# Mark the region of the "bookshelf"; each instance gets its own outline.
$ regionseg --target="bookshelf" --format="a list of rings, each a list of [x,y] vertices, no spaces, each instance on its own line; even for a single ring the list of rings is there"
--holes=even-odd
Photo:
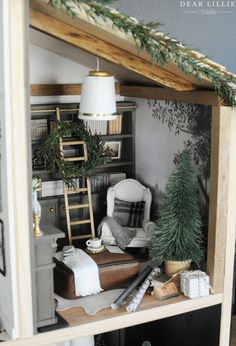
[[[101,134],[103,142],[111,149],[115,148],[114,154],[111,158],[110,162],[99,168],[97,177],[91,180],[92,190],[93,209],[95,224],[95,228],[106,213],[106,192],[108,187],[113,185],[122,179],[135,177],[135,116],[136,104],[133,102],[117,102],[117,112],[118,116],[116,120],[112,122],[108,121],[87,121],[87,125],[90,129],[92,134],[96,132]],[[48,173],[43,162],[40,162],[35,159],[37,151],[54,127],[56,118],[56,107],[59,107],[61,112],[63,121],[68,121],[77,119],[78,115],[79,103],[66,104],[43,104],[31,106],[31,132],[32,154],[32,167],[33,175],[39,177],[42,182],[42,189],[39,195],[39,199],[42,209],[42,220],[49,222],[58,227],[66,233],[66,227],[65,208],[62,184],[59,178]],[[74,197],[75,201],[78,201],[78,197]],[[83,214],[83,219],[87,216]],[[83,195],[79,198],[84,199]],[[85,210],[80,212],[86,213]]]

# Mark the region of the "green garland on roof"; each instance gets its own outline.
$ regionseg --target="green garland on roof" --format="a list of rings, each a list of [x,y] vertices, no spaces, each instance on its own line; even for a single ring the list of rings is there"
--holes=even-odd
[[[225,103],[233,107],[236,107],[236,77],[230,73],[222,72],[219,68],[211,66],[205,56],[199,57],[190,49],[185,46],[179,41],[156,31],[157,27],[159,27],[160,23],[153,22],[145,24],[136,20],[135,18],[127,16],[108,6],[113,2],[110,0],[99,0],[95,1],[87,0],[42,0],[56,8],[65,11],[71,15],[76,16],[76,8],[86,4],[86,14],[96,22],[96,17],[102,17],[104,21],[111,20],[114,26],[123,32],[131,34],[137,46],[138,50],[145,50],[149,55],[152,61],[162,67],[171,62],[177,65],[185,74],[194,76],[197,80],[208,79],[213,85],[216,92]]]

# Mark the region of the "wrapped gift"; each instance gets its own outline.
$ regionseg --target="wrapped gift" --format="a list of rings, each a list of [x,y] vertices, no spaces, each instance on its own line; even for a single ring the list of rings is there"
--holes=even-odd
[[[180,288],[184,295],[190,298],[194,298],[201,297],[209,295],[209,286],[210,288],[209,281],[209,277],[205,272],[198,270],[194,271],[192,271],[184,272],[180,274]]]

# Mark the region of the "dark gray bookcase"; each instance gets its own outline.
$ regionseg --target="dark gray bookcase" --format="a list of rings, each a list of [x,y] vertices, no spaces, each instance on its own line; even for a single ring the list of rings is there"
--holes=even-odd
[[[121,133],[117,134],[106,134],[102,135],[103,142],[120,142],[121,148],[120,157],[113,159],[107,164],[98,169],[98,174],[125,173],[127,178],[135,177],[135,118],[136,104],[132,102],[123,101],[125,102],[117,102],[117,114],[122,114],[122,122]],[[54,181],[60,179],[48,173],[44,167],[44,163],[35,160],[35,154],[42,144],[48,134],[52,129],[54,125],[56,117],[56,106],[63,110],[62,120],[70,120],[78,117],[79,103],[60,104],[40,104],[31,106],[32,136],[32,158],[33,176],[37,176],[43,181]],[[39,199],[42,209],[42,220],[56,226],[66,233],[66,222],[64,196],[62,194],[53,196],[41,197]],[[95,192],[92,193],[94,220],[96,229],[98,224],[106,213],[106,193],[107,187],[100,188],[95,184]],[[83,200],[83,195],[72,197],[72,201],[78,202],[78,198]],[[39,130],[35,129],[37,125],[41,126]],[[41,132],[42,138],[39,137]],[[83,215],[83,218],[87,216]]]

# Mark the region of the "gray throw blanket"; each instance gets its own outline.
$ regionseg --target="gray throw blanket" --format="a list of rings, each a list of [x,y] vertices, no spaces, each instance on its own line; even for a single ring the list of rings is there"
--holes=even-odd
[[[109,227],[112,233],[112,234],[116,241],[116,243],[121,249],[125,249],[130,243],[132,239],[136,236],[137,231],[138,230],[129,228],[122,226],[118,223],[116,219],[115,219],[111,217],[107,216],[102,219],[102,220],[98,226],[98,235],[100,238],[101,234],[101,230],[104,223],[106,223]]]

